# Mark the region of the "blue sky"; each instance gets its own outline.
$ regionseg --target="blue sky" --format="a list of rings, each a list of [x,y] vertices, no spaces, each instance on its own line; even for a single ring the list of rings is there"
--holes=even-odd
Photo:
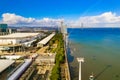
[[[116,13],[116,16],[119,16],[120,12],[120,0],[0,0],[0,17],[1,15],[0,19],[2,20],[2,15],[6,13],[9,13],[22,16],[26,18],[32,17],[33,18],[38,19],[47,18],[45,17],[49,18],[53,18],[55,19],[62,18],[70,20],[75,20],[81,18],[79,17],[87,16],[91,16],[102,15],[102,14],[107,12]]]
[[[51,17],[55,18],[62,17],[70,17],[70,18],[74,17],[90,15],[94,15],[109,11],[116,12],[116,13],[120,13],[120,0],[0,0],[0,15],[2,15],[4,13],[13,13],[26,17],[36,17],[34,18]]]

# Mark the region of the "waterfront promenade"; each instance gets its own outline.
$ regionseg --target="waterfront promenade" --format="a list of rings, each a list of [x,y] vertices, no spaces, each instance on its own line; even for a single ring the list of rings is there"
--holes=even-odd
[[[65,61],[66,69],[65,67],[66,76],[66,80],[71,80],[70,71],[68,62],[67,55],[67,51],[68,47],[66,46],[68,46],[68,42],[67,35],[65,35],[64,38],[64,45],[65,57]]]

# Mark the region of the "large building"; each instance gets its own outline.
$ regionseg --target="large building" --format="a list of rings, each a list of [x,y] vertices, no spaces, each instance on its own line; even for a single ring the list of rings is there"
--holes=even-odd
[[[37,47],[42,47],[48,43],[55,35],[54,31],[53,33],[43,39],[39,42],[37,43]]]
[[[12,45],[19,44],[33,40],[41,35],[38,33],[12,33],[12,34],[0,36],[0,45],[4,44],[7,45],[11,45],[14,44]]]
[[[39,33],[11,33],[13,34],[4,35],[0,36],[0,51],[7,50],[11,49],[10,48],[23,46],[24,44],[24,46],[30,44],[27,42],[29,42],[33,43],[31,42],[36,40],[36,38],[41,37],[41,34]],[[27,44],[26,45],[26,43],[27,43]]]
[[[0,59],[0,74],[2,72],[10,66],[15,62],[14,60],[10,60]]]
[[[8,26],[7,24],[0,24],[0,32],[7,32]]]

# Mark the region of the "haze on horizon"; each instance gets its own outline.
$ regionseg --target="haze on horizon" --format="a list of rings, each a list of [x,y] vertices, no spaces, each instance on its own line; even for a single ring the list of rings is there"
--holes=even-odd
[[[80,0],[51,0],[53,1],[47,0],[11,0],[13,1],[5,0],[1,0],[0,3],[0,23],[6,23],[9,25],[37,25],[35,26],[44,25],[59,25],[60,20],[61,21],[63,21],[70,27],[81,27],[81,23],[85,24],[84,25],[84,27],[120,27],[120,6],[120,1],[118,0]]]

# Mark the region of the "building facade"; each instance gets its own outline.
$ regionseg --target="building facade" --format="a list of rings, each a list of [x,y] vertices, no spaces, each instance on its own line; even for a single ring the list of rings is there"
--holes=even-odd
[[[0,32],[7,32],[8,26],[7,24],[0,24]]]
[[[13,45],[17,44],[21,44],[25,42],[31,41],[35,39],[37,39],[35,38],[42,36],[38,33],[12,33],[12,34],[0,36],[0,44]]]

